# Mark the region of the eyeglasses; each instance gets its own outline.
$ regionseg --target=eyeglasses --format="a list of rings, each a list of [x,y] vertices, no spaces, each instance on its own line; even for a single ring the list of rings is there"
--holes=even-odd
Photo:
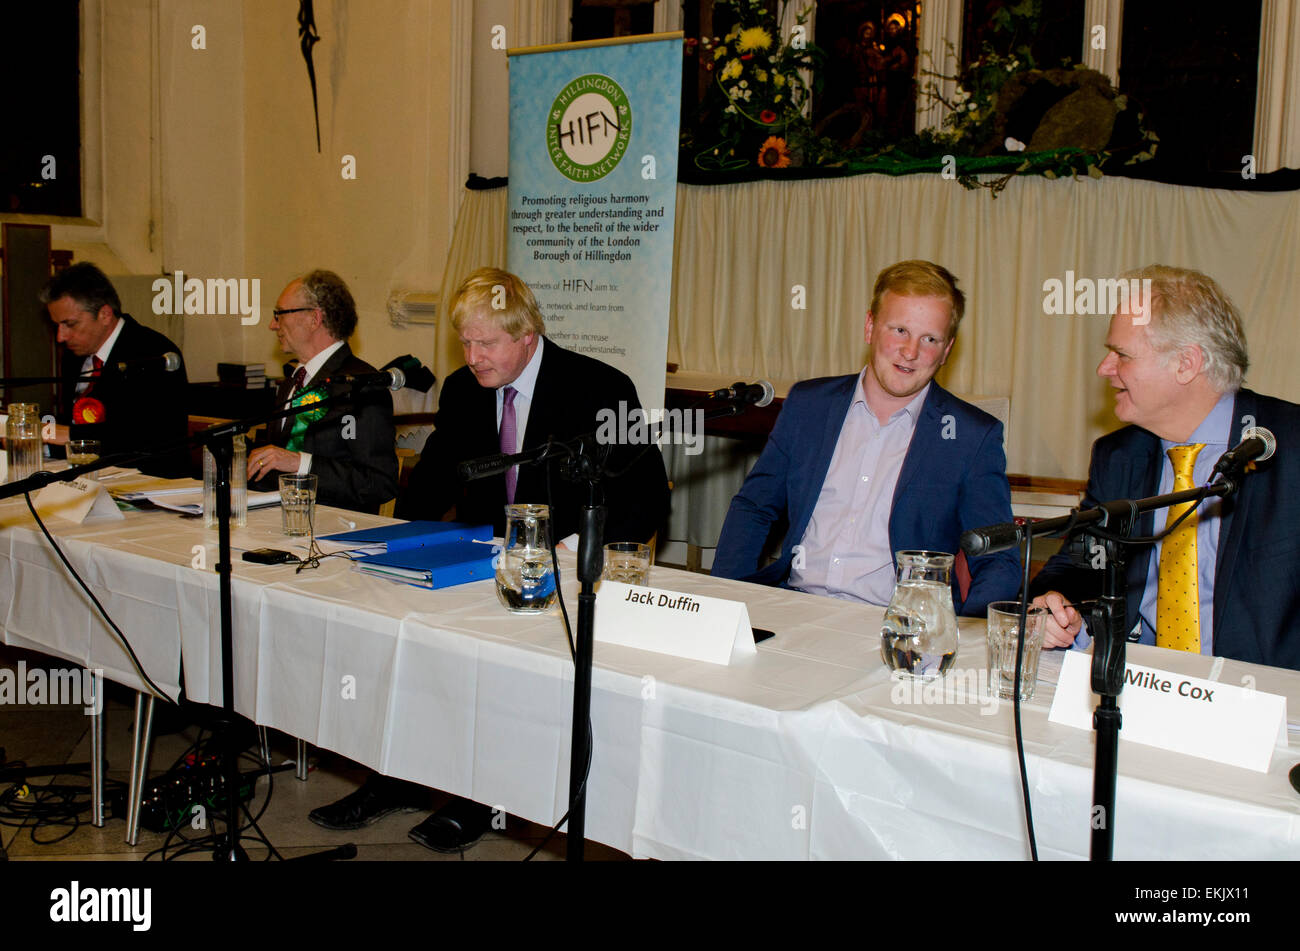
[[[284,315],[299,312],[315,311],[316,307],[297,307],[299,308],[279,309],[273,309],[272,313],[275,318],[278,318]]]

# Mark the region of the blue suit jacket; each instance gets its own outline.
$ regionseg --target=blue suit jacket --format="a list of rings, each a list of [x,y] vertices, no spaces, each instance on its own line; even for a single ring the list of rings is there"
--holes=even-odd
[[[771,585],[784,584],[789,577],[794,547],[803,537],[823,485],[859,378],[857,374],[803,381],[792,388],[762,454],[732,502],[722,530],[712,570],[715,575]],[[932,384],[922,407],[895,489],[889,523],[890,550],[930,550],[957,553],[961,531],[1012,520],[1000,421]],[[972,583],[964,603],[953,580],[954,602],[959,614],[983,615],[990,601],[1016,597],[1020,584],[1017,554],[1007,551],[970,560]],[[790,524],[777,561],[760,570],[758,562],[772,529],[784,516]]]
[[[1245,477],[1237,494],[1223,501],[1213,598],[1213,653],[1233,659],[1300,670],[1300,406],[1243,389],[1236,394],[1229,448],[1240,442],[1243,421],[1272,430],[1278,441],[1278,452]],[[1146,498],[1157,494],[1163,457],[1159,436],[1132,425],[1102,437],[1094,444],[1084,508],[1105,501]],[[1054,556],[1030,584],[1032,595],[1056,589],[1074,602],[1101,595],[1103,571],[1075,566],[1064,551]],[[1153,546],[1130,548],[1127,566],[1127,632],[1136,628]],[[1135,535],[1154,535],[1154,511],[1140,515]]]

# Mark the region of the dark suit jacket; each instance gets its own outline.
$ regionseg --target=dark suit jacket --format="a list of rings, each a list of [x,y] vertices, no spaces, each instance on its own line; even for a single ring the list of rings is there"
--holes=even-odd
[[[365,389],[354,400],[342,399],[327,406],[324,415],[307,429],[301,449],[313,455],[310,472],[318,477],[317,503],[358,511],[376,513],[381,505],[397,496],[398,483],[392,396],[386,389]],[[307,389],[330,376],[372,374],[377,371],[368,363],[354,356],[348,344],[344,343],[306,384]],[[284,448],[292,430],[292,417],[283,428],[278,421],[269,424],[270,442]],[[277,472],[274,476],[258,480],[253,487],[260,491],[272,491],[279,485]],[[293,382],[289,379],[282,383],[277,394],[277,406],[282,406],[288,397]],[[347,383],[336,383],[329,388],[329,394],[348,394],[352,388]]]
[[[1257,470],[1245,476],[1238,494],[1223,501],[1214,586],[1212,646],[1215,655],[1266,665],[1300,669],[1300,451],[1300,406],[1243,389],[1236,394],[1229,448],[1239,443],[1244,420],[1273,431],[1280,447],[1272,459],[1257,464]],[[1083,508],[1113,500],[1146,498],[1157,494],[1163,457],[1160,438],[1132,424],[1098,439],[1094,445]],[[1074,602],[1101,595],[1103,571],[1075,566],[1064,551],[1055,555],[1031,582],[1031,595],[1056,589]],[[1132,631],[1137,624],[1153,546],[1129,548],[1127,571],[1127,611],[1125,631]],[[1154,511],[1140,515],[1136,535],[1154,535]]]
[[[772,585],[788,582],[794,547],[804,535],[824,483],[845,418],[854,398],[858,374],[800,382],[791,390],[762,454],[733,500],[722,529],[712,571],[715,575]],[[889,522],[890,550],[930,550],[957,553],[962,531],[1012,520],[1000,421],[933,384],[922,407],[895,489]],[[1016,553],[1002,552],[970,559],[972,583],[964,602],[953,579],[954,604],[961,614],[984,615],[988,602],[1015,597],[1020,589]],[[778,560],[760,570],[758,562],[773,528],[785,518],[789,524]]]
[[[456,468],[460,462],[500,452],[494,389],[481,386],[466,366],[449,375],[441,391],[435,431],[429,437],[397,510],[400,518],[440,520],[454,505],[457,521],[493,525],[497,535],[504,534],[506,494],[504,474],[468,482],[462,481]],[[595,359],[565,349],[543,337],[542,356],[522,445],[525,450],[545,444],[548,436],[563,441],[597,430],[597,414],[606,407],[617,413],[621,401],[631,410],[640,406],[633,383],[625,374]],[[648,541],[666,517],[668,505],[667,479],[661,453],[657,447],[619,445],[610,452],[609,467],[613,472],[632,464],[629,474],[604,482],[608,513],[604,535],[605,541]],[[589,502],[587,490],[561,477],[559,462],[519,466],[515,503],[545,503],[547,499],[546,466],[551,470],[552,531],[556,542],[577,531],[580,509]]]
[[[142,325],[129,315],[121,314],[123,326],[101,374],[88,395],[104,403],[105,417],[102,423],[71,425],[71,438],[99,439],[103,454],[149,450],[184,442],[188,435],[188,382],[183,360],[179,370],[168,373],[159,368],[132,369],[123,374],[113,367],[118,362],[159,356],[168,352],[180,353],[180,349],[164,335]],[[85,358],[65,351],[62,359],[61,418],[70,421],[74,404],[79,397],[75,390]],[[150,474],[173,477],[188,475],[188,451],[182,446],[179,450],[140,461],[137,466]]]

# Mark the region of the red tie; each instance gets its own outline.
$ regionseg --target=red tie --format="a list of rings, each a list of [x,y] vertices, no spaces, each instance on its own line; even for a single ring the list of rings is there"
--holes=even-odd
[[[305,366],[299,366],[293,376],[291,385],[286,399],[286,403],[283,409],[287,409],[289,404],[293,398],[304,385],[306,377],[306,370]],[[287,431],[292,428],[294,417],[285,417],[281,419],[279,424],[282,431]]]
[[[96,354],[92,358],[92,372],[90,378],[81,394],[82,396],[89,395],[92,391],[97,381],[101,374],[104,363]]]

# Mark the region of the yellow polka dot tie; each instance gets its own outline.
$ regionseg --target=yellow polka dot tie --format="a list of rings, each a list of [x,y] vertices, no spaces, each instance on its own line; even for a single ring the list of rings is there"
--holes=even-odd
[[[1200,652],[1198,564],[1197,555],[1197,533],[1198,517],[1194,511],[1162,543],[1158,574],[1157,619],[1156,642],[1158,646],[1196,653]],[[1193,472],[1195,460],[1204,444],[1171,447],[1168,451],[1174,473],[1173,492],[1194,488]],[[1174,523],[1193,503],[1182,503],[1168,509],[1166,528]]]

